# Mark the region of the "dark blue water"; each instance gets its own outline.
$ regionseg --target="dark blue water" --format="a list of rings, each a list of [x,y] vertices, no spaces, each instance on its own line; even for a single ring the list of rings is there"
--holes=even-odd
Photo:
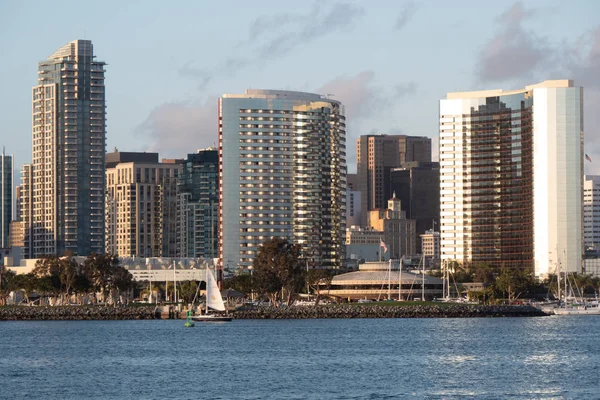
[[[219,324],[200,324],[191,329],[183,328],[183,321],[98,321],[48,322],[0,322],[0,398],[81,399],[91,398],[106,399],[388,399],[394,398],[461,399],[475,398],[494,399],[600,399],[600,317],[566,317],[482,319],[391,319],[236,321]]]

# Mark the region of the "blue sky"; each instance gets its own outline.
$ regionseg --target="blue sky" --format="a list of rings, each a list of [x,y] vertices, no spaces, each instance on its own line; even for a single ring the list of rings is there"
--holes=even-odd
[[[190,1],[115,1],[89,2],[56,0],[51,2],[0,0],[0,78],[0,144],[15,155],[17,168],[31,160],[31,87],[36,84],[38,62],[69,41],[83,38],[92,40],[97,59],[108,62],[106,76],[107,98],[107,151],[116,146],[122,151],[158,151],[162,157],[182,157],[217,140],[216,100],[222,93],[241,93],[247,88],[287,89],[331,94],[346,105],[349,171],[355,170],[355,138],[366,133],[398,133],[436,137],[438,126],[438,102],[447,92],[498,88],[512,89],[547,79],[573,79],[585,88],[585,114],[586,152],[595,162],[586,164],[586,173],[600,173],[600,39],[600,2],[596,1],[406,1],[337,1],[295,2],[280,1],[226,2]]]

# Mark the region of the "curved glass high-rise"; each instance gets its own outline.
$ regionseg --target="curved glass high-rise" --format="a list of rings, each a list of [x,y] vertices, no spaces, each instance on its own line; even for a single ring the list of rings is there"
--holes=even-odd
[[[467,264],[485,263],[502,268],[531,268],[538,276],[558,271],[581,272],[582,240],[583,103],[583,90],[568,80],[547,81],[518,90],[506,92],[496,90],[448,94],[446,99],[440,101],[440,143],[441,247],[442,259]]]
[[[345,126],[344,108],[341,103],[317,94],[288,91],[248,89],[244,94],[225,94],[219,101],[219,246],[220,265],[226,268],[246,268],[251,266],[259,246],[270,237],[284,237],[299,245],[308,263],[320,267],[340,267],[345,259],[344,245],[346,178]]]

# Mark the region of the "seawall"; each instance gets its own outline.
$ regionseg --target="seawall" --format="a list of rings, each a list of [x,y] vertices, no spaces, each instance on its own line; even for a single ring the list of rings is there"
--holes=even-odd
[[[315,307],[246,307],[236,310],[233,314],[235,319],[301,319],[324,318],[463,318],[486,317],[530,317],[547,316],[543,311],[531,306],[494,306],[472,305],[422,305],[386,306],[336,305],[323,305]]]
[[[493,306],[471,305],[413,305],[391,306],[351,305],[321,305],[316,307],[251,307],[246,306],[231,312],[235,319],[306,319],[329,318],[445,318],[530,317],[547,316],[543,311],[531,306]],[[0,321],[15,320],[125,320],[148,319],[185,318],[185,312],[169,314],[160,312],[160,308],[149,306],[122,307],[82,306],[30,307],[25,306],[5,307],[0,307]]]
[[[155,306],[118,307],[92,306],[56,306],[52,307],[48,306],[15,306],[13,307],[0,307],[0,321],[5,320],[120,320],[151,319],[155,319]]]

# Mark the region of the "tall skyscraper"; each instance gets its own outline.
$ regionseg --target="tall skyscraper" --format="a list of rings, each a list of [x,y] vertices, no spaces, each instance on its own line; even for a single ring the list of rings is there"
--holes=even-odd
[[[188,154],[187,160],[183,162],[177,186],[177,257],[197,257],[216,258],[218,254],[218,176],[219,164],[218,151],[213,148],[199,150],[193,154]]]
[[[21,211],[33,213],[24,219],[26,235],[25,240],[26,256],[33,258],[48,254],[63,255],[67,250],[77,255],[87,255],[92,252],[104,252],[104,209],[106,117],[104,75],[104,62],[94,60],[92,41],[77,40],[64,45],[46,59],[38,64],[38,85],[33,88],[33,139],[31,175],[32,179],[32,199],[27,199],[23,202],[31,205],[31,209]]]
[[[361,225],[365,228],[368,224],[368,211],[374,209],[385,208],[388,200],[392,197],[393,193],[389,191],[389,178],[391,168],[400,167],[404,162],[413,161],[431,162],[431,139],[427,137],[418,137],[402,135],[381,135],[364,135],[357,139],[357,171],[359,187],[354,189],[361,191]]]
[[[107,181],[106,200],[106,252],[126,257],[176,257],[176,240],[177,180],[180,167],[179,163],[158,163],[158,153],[113,152],[106,154],[106,177]]]
[[[0,245],[2,248],[6,248],[10,247],[10,224],[13,218],[13,193],[14,171],[14,160],[12,155],[5,155],[4,147],[0,156],[1,187],[0,191],[2,199],[1,204],[1,220]]]
[[[475,263],[488,263],[496,267],[527,268],[542,276],[557,270],[573,272],[581,271],[582,248],[583,128],[583,90],[567,80],[545,82],[509,92],[497,90],[448,94],[446,99],[440,101],[441,260],[456,261],[469,265]]]
[[[596,251],[600,251],[600,176],[596,175],[585,175],[584,180],[584,196],[583,200],[584,204],[584,243],[586,247],[591,247]]]
[[[405,162],[400,168],[392,168],[390,172],[390,192],[395,195],[401,201],[402,209],[406,211],[407,218],[416,220],[417,248],[419,252],[421,248],[421,235],[435,227],[439,227],[440,209],[440,171],[438,162],[414,162]]]
[[[220,171],[219,194],[219,253],[221,265],[226,268],[243,268],[251,266],[258,247],[268,239],[274,237],[285,237],[301,247],[303,257],[312,265],[326,267],[340,267],[344,260],[345,206],[346,190],[345,121],[343,105],[339,102],[317,94],[286,91],[248,89],[245,94],[227,94],[219,99],[219,167]]]

